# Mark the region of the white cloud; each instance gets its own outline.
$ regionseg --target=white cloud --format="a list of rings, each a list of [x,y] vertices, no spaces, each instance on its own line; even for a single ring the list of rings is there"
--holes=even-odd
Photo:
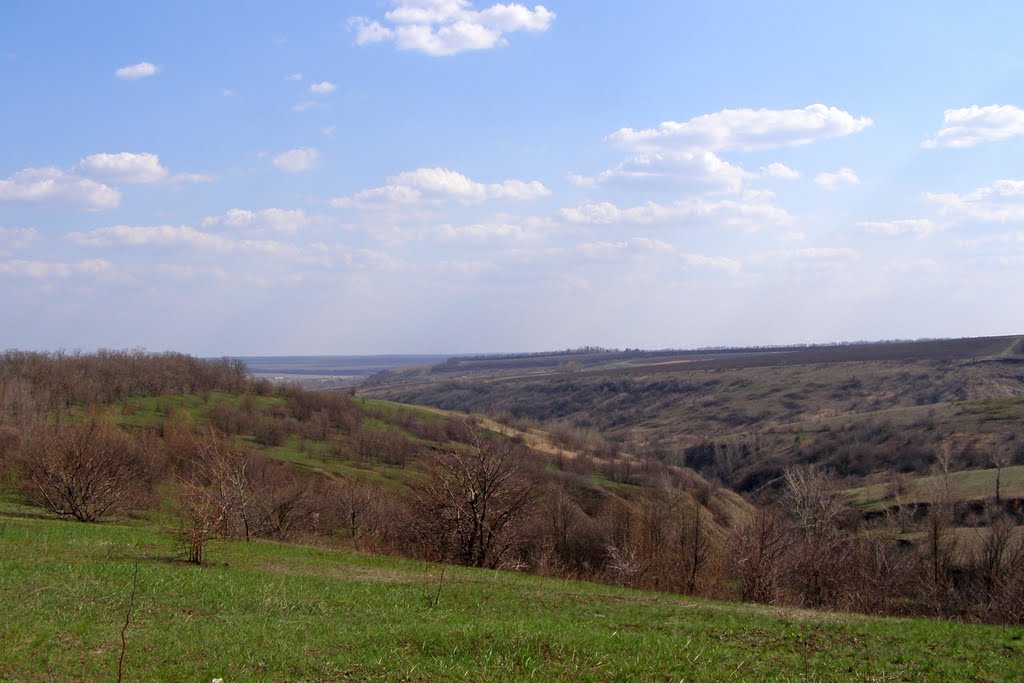
[[[946,110],[944,114],[944,127],[931,137],[922,143],[923,148],[970,148],[982,142],[1003,140],[1024,134],[1024,109],[1011,105],[992,105],[980,107],[975,105],[965,108]]]
[[[985,247],[993,245],[1013,245],[1017,244],[1024,245],[1024,231],[988,235],[962,240],[957,240],[953,245],[959,249],[973,249]]]
[[[7,202],[69,207],[93,210],[114,208],[119,205],[121,196],[118,191],[104,184],[66,172],[54,167],[24,169],[3,180],[0,180],[0,204]]]
[[[831,191],[837,190],[841,184],[848,184],[857,185],[861,182],[859,177],[852,169],[844,167],[834,172],[825,172],[818,175],[814,178],[814,182],[824,189]]]
[[[284,80],[289,81],[300,81],[303,77],[301,73],[293,73],[284,77]]]
[[[236,243],[231,239],[219,235],[198,231],[189,226],[136,226],[118,225],[96,229],[86,232],[72,232],[67,235],[68,239],[81,246],[103,247],[116,245],[129,246],[164,245],[185,245],[226,251],[234,248]]]
[[[319,152],[314,148],[296,148],[277,155],[273,158],[273,164],[279,169],[288,173],[293,173],[306,171],[314,167],[319,157]]]
[[[297,245],[273,240],[235,239],[226,235],[200,231],[187,225],[179,226],[164,225],[154,226],[138,226],[118,225],[94,229],[87,232],[73,232],[66,235],[67,240],[82,246],[97,247],[124,246],[131,247],[162,246],[181,246],[217,252],[240,252],[264,254],[277,257],[299,258],[312,262],[320,262],[324,260],[316,252],[321,251],[314,248],[304,250]]]
[[[476,276],[486,272],[495,270],[499,267],[494,261],[483,259],[459,259],[457,260],[443,260],[437,264],[438,270],[449,273],[453,273],[465,276]]]
[[[401,258],[384,251],[361,248],[353,248],[343,245],[338,245],[334,248],[340,255],[345,265],[351,268],[359,270],[392,271],[399,271],[405,269],[410,265]]]
[[[883,267],[884,271],[903,274],[924,273],[934,274],[941,271],[941,266],[936,260],[929,258],[918,258],[920,259],[897,260],[890,262]]]
[[[97,274],[109,271],[112,266],[110,262],[103,259],[88,259],[78,262],[75,266],[75,271],[82,273]]]
[[[32,242],[40,239],[39,232],[34,228],[6,228],[0,227],[0,255],[6,255],[11,250],[24,249],[30,247]]]
[[[860,253],[851,248],[833,247],[811,247],[802,249],[790,250],[779,250],[771,252],[768,255],[771,260],[787,262],[793,264],[818,267],[827,267],[860,259]]]
[[[348,23],[355,30],[357,45],[387,42],[394,43],[398,49],[419,51],[432,56],[446,56],[469,50],[488,49],[508,44],[505,34],[521,31],[541,32],[547,30],[555,17],[554,13],[539,4],[532,9],[520,4],[496,4],[480,11],[474,10],[468,0],[392,0],[393,8],[384,14],[384,23],[364,17],[354,17]]]
[[[331,200],[332,205],[341,208],[375,208],[397,204],[413,204],[423,201],[457,200],[468,204],[491,200],[527,200],[550,195],[550,190],[538,181],[523,181],[512,179],[497,183],[486,184],[475,181],[460,173],[442,168],[421,168],[413,171],[403,172],[389,178],[389,184],[381,187],[364,190],[350,197],[341,197]]]
[[[479,223],[461,226],[443,225],[438,228],[438,233],[443,239],[483,242],[493,240],[532,241],[543,239],[542,234],[529,226],[499,220],[491,223]]]
[[[742,264],[737,260],[726,257],[713,257],[701,254],[681,254],[680,258],[685,268],[706,268],[723,271],[731,275],[736,275],[742,270]]]
[[[71,263],[51,261],[27,260],[16,260],[0,261],[0,275],[31,278],[36,279],[60,279],[67,278],[75,274],[94,275],[108,271],[111,267],[110,262],[100,259],[93,259]]]
[[[163,181],[169,177],[169,171],[161,164],[157,155],[149,153],[104,153],[94,154],[81,159],[76,169],[85,174],[116,182],[139,183],[153,183]]]
[[[304,100],[297,103],[291,107],[291,110],[297,112],[303,112],[318,106],[319,104],[316,100]]]
[[[759,176],[793,180],[801,176],[799,172],[779,162],[763,167],[759,173],[748,172],[741,166],[722,159],[717,153],[724,151],[751,151],[803,145],[819,140],[853,134],[871,125],[871,118],[858,117],[837,108],[816,104],[805,108],[788,110],[754,109],[725,110],[696,117],[684,122],[666,121],[657,128],[640,130],[623,128],[607,136],[605,141],[617,147],[635,152],[634,156],[614,168],[591,177],[575,174],[569,176],[570,182],[585,187],[612,184],[648,189],[696,193],[741,191],[746,181]]]
[[[741,189],[743,181],[753,176],[738,166],[722,160],[710,151],[672,151],[653,153],[641,153],[613,169],[607,170],[594,177],[587,177],[575,174],[569,176],[570,181],[579,186],[592,187],[607,184],[621,186],[654,189],[724,192],[736,192]]]
[[[252,230],[270,230],[290,234],[294,234],[301,228],[309,224],[310,220],[302,210],[288,210],[277,208],[271,208],[258,211],[253,211],[236,208],[232,208],[221,216],[212,216],[204,218],[202,222],[202,227],[221,226],[230,228]]]
[[[200,173],[181,173],[173,175],[160,162],[158,155],[150,153],[99,153],[82,158],[75,168],[75,172],[109,182],[148,184],[167,181],[178,182],[208,182],[214,179],[211,175]]]
[[[895,236],[907,234],[914,234],[920,236],[925,236],[937,231],[941,228],[931,220],[926,219],[903,219],[884,221],[859,221],[858,226],[871,233],[890,236]]]
[[[614,242],[602,241],[601,242],[583,243],[576,246],[576,250],[586,258],[600,260],[607,260],[616,257],[622,253],[629,247],[629,243],[625,241]]]
[[[330,125],[325,127],[320,131],[327,137],[333,137],[336,130],[336,125]]]
[[[644,237],[635,237],[627,241],[610,242],[606,241],[578,244],[576,250],[587,259],[604,261],[615,261],[627,256],[639,258],[642,252],[653,252],[671,257],[674,263],[686,269],[706,269],[719,270],[735,276],[741,271],[742,265],[738,260],[726,257],[718,257],[697,253],[681,253],[672,245],[663,241]]]
[[[334,198],[330,201],[331,205],[340,208],[360,208],[365,209],[402,204],[415,204],[421,199],[422,193],[414,188],[402,186],[390,185],[377,188],[363,190],[350,197],[342,197]]]
[[[980,188],[967,194],[947,193],[926,193],[926,198],[940,205],[942,213],[969,219],[987,222],[1003,222],[1024,220],[1024,180],[1001,179],[989,186]]]
[[[611,202],[589,202],[576,207],[561,210],[562,217],[570,223],[592,225],[689,223],[714,220],[721,224],[755,228],[767,223],[782,225],[788,224],[792,219],[787,212],[773,203],[773,194],[765,192],[748,192],[739,200],[729,200],[715,201],[699,198],[684,199],[667,205],[653,202],[626,208],[621,208]]]
[[[800,172],[781,163],[776,162],[761,168],[762,176],[786,180],[798,179],[802,176]]]
[[[625,149],[643,151],[660,151],[668,149],[701,150],[739,150],[750,151],[804,145],[818,140],[854,134],[873,124],[869,117],[856,117],[846,111],[820,104],[815,104],[801,109],[780,110],[764,109],[737,109],[702,115],[683,122],[665,121],[658,128],[641,130],[623,128],[608,136],[607,140],[614,145]]]
[[[635,246],[652,251],[665,252],[670,252],[675,251],[675,247],[672,245],[661,240],[644,237],[634,237],[629,241]]]
[[[322,95],[328,94],[336,89],[336,85],[335,84],[325,80],[317,83],[310,84],[308,89],[311,94]]]
[[[189,280],[204,277],[208,277],[219,280],[224,280],[228,279],[228,273],[224,270],[218,267],[206,268],[189,265],[171,264],[159,264],[155,266],[156,272],[176,279]]]
[[[152,76],[158,73],[160,67],[149,62],[144,61],[139,63],[118,68],[115,72],[115,76],[119,79],[124,80],[135,80]]]

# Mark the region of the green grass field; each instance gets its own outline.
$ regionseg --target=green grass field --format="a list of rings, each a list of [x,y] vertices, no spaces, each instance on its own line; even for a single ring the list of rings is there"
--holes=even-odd
[[[996,470],[992,468],[949,473],[948,478],[949,491],[953,499],[959,501],[981,501],[994,499]],[[866,510],[882,509],[897,504],[897,499],[889,483],[880,482],[848,490],[850,501]],[[944,488],[944,478],[940,475],[908,478],[906,490],[898,499],[905,505],[933,501]],[[1004,467],[1001,474],[1001,497],[1006,500],[1024,498],[1024,465]]]
[[[132,588],[133,567],[139,566],[134,612],[126,632],[125,680],[257,681],[262,680],[468,680],[556,679],[567,680],[1020,680],[1024,675],[1024,628],[963,625],[929,620],[880,619],[720,603],[512,573],[453,568],[335,550],[262,542],[225,542],[211,547],[210,566],[199,568],[176,561],[170,539],[149,523],[86,525],[31,516],[29,510],[0,499],[0,679],[23,681],[115,680],[121,648],[120,633]]]

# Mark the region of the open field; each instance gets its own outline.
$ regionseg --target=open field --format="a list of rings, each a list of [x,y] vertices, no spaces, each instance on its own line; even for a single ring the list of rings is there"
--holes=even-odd
[[[879,619],[722,603],[509,573],[450,567],[341,551],[264,542],[218,544],[211,552],[211,566],[199,568],[175,561],[170,540],[145,523],[92,525],[22,516],[24,509],[0,502],[0,600],[9,607],[0,626],[0,679],[26,681],[115,680],[121,649],[120,633],[132,589],[133,566],[139,565],[134,608],[126,631],[125,680],[380,680],[548,679],[593,680],[762,680],[1017,680],[1024,675],[1024,628],[963,625],[929,620]]]
[[[882,482],[852,489],[847,492],[852,502],[866,510],[881,509],[895,505],[910,505],[930,502],[936,499],[948,483],[950,498],[955,501],[989,501],[994,499],[995,485],[997,469],[986,469],[955,472],[946,477],[936,475],[906,479],[903,491],[895,492],[891,483]],[[1000,478],[1000,497],[1005,500],[1024,499],[1024,466],[1011,466],[1003,469]]]
[[[252,376],[278,384],[294,384],[313,390],[346,389],[360,384],[370,376],[380,372],[420,366],[428,367],[446,360],[447,356],[435,355],[379,355],[375,356],[263,356],[241,357],[236,358],[245,364]]]

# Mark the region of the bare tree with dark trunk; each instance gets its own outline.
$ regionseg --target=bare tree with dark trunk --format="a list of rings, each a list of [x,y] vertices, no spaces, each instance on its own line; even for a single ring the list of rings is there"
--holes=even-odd
[[[447,449],[430,451],[422,459],[428,476],[414,490],[420,512],[419,527],[424,540],[435,548],[441,557],[476,567],[495,567],[505,558],[513,543],[513,526],[527,511],[536,496],[537,487],[528,475],[527,451],[515,443],[485,439],[470,429],[469,446],[464,450]]]

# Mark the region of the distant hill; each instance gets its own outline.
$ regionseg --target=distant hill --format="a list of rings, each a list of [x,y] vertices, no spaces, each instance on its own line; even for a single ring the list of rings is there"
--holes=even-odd
[[[806,347],[654,352],[594,352],[483,358],[454,358],[431,367],[384,372],[371,378],[359,391],[366,396],[489,415],[513,423],[532,423],[557,431],[560,425],[594,430],[626,452],[692,468],[739,491],[754,492],[778,479],[785,464],[820,462],[842,475],[860,477],[882,471],[926,473],[943,444],[954,449],[957,469],[986,467],[990,447],[1008,449],[1014,462],[1024,462],[1024,404],[1014,400],[1024,396],[1024,336],[885,342]]]

